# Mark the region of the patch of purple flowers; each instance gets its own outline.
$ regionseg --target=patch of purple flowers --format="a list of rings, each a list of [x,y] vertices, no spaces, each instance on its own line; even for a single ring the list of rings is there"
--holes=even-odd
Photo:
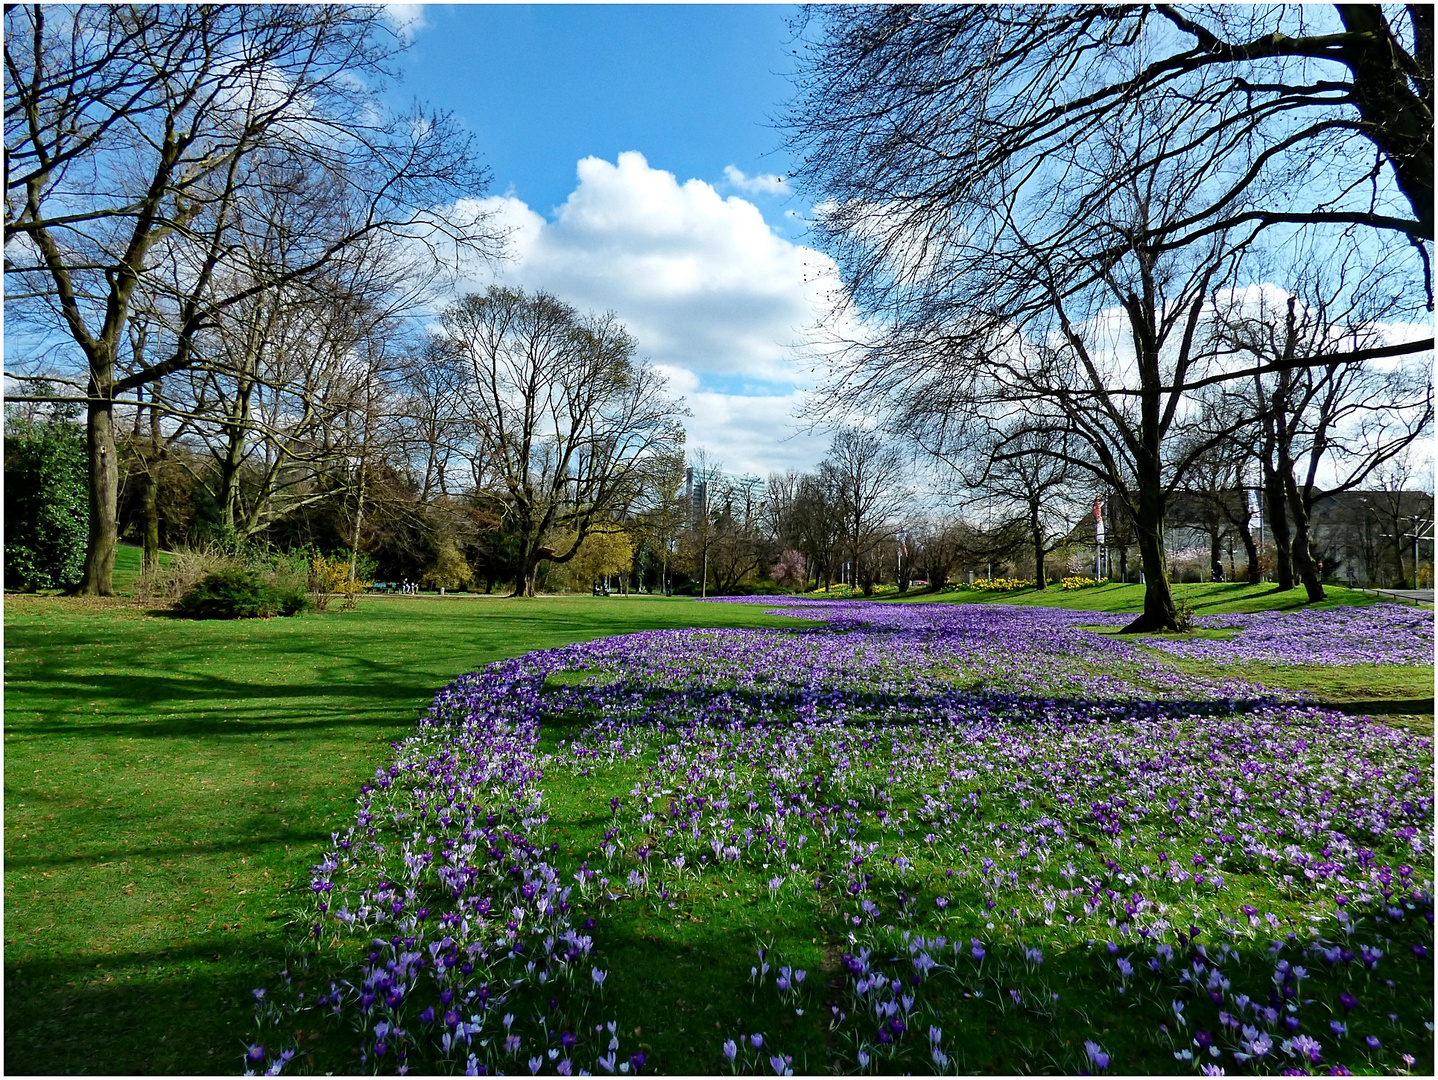
[[[1342,606],[1327,609],[1234,614],[1200,617],[1194,623],[1205,628],[1235,628],[1239,632],[1227,641],[1193,638],[1149,640],[1151,645],[1176,655],[1230,665],[1257,662],[1285,665],[1313,664],[1334,665],[1421,665],[1434,663],[1434,620],[1431,611],[1391,604],[1376,604],[1368,607]]]
[[[784,630],[657,631],[528,654],[461,677],[439,693],[419,728],[361,791],[354,820],[314,868],[309,893],[317,941],[346,943],[359,960],[300,1010],[320,1009],[353,1025],[363,1068],[467,1068],[638,1071],[644,1056],[620,1057],[616,1026],[591,1023],[609,973],[595,962],[592,924],[575,910],[631,902],[678,910],[695,888],[725,886],[739,875],[783,904],[816,903],[837,914],[849,1005],[827,1021],[845,1030],[858,1062],[894,1066],[934,1016],[941,987],[960,1000],[1052,1008],[1043,965],[1081,935],[1109,944],[1104,969],[1116,995],[1174,999],[1226,1016],[1200,1046],[1176,1031],[1175,1059],[1209,1066],[1215,1051],[1269,1061],[1307,1047],[1287,1024],[1302,966],[1283,967],[1267,990],[1238,994],[1227,939],[1261,949],[1285,927],[1260,895],[1281,894],[1332,937],[1292,944],[1366,974],[1391,961],[1352,939],[1354,917],[1325,899],[1336,889],[1407,927],[1432,905],[1432,857],[1431,740],[1377,723],[1255,696],[1252,687],[1184,678],[1141,646],[1079,629],[1107,620],[1092,613],[970,605],[783,604],[764,604],[825,625]],[[562,870],[547,835],[547,787],[599,777],[625,786],[624,798],[605,796],[604,831],[579,867]],[[759,1063],[759,1033],[715,1046],[715,1063],[653,1062],[661,1071],[743,1060],[787,1071],[787,1055]],[[802,1017],[815,981],[776,959],[778,1003]],[[1233,911],[1224,945],[1199,946],[1194,911]],[[582,1032],[531,1017],[517,1002],[547,999]],[[1067,1066],[1105,1069],[1110,1056],[1092,1041]],[[543,725],[561,719],[566,735],[540,752]],[[950,1060],[936,1040],[925,1051],[941,1069]],[[589,672],[583,684],[549,679],[559,672]],[[278,1018],[273,993],[259,1005]]]

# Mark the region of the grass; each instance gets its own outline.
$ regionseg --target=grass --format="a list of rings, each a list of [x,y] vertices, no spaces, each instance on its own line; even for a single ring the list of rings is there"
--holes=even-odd
[[[464,671],[495,659],[580,640],[659,627],[794,625],[750,607],[651,598],[603,599],[365,598],[355,613],[236,623],[195,622],[148,614],[127,603],[13,595],[6,597],[5,832],[5,1061],[8,1072],[231,1072],[251,1026],[250,990],[271,980],[283,961],[285,915],[331,832],[351,817],[356,790],[387,757],[387,742],[407,734],[436,689]]]
[[[665,697],[639,668],[549,674],[540,747],[549,820],[531,836],[567,886],[583,862],[605,878],[582,891],[574,921],[595,917],[593,964],[609,973],[601,1000],[585,987],[591,957],[577,964],[579,985],[517,986],[496,1013],[512,1013],[523,1053],[499,1052],[495,1024],[480,1059],[511,1073],[566,1028],[585,1038],[596,1022],[617,1018],[620,1059],[637,1048],[662,1072],[721,1072],[720,1041],[762,1031],[765,1050],[745,1054],[747,1070],[767,1073],[770,1052],[790,1053],[797,1073],[854,1069],[858,1050],[875,1055],[877,1073],[926,1070],[928,1024],[945,1027],[945,1050],[961,1072],[1079,1071],[1090,1038],[1115,1055],[1116,1072],[1167,1072],[1194,1031],[1219,1032],[1223,1008],[1169,967],[1149,975],[1147,946],[1130,933],[1128,900],[1156,903],[1181,936],[1197,925],[1234,989],[1263,1003],[1275,990],[1270,942],[1292,928],[1290,959],[1314,969],[1304,989],[1306,1030],[1324,1035],[1326,1052],[1360,1068],[1379,1059],[1352,1044],[1379,1036],[1389,1063],[1410,1049],[1431,1069],[1422,1023],[1431,1016],[1431,964],[1409,949],[1433,940],[1412,905],[1400,925],[1373,923],[1369,896],[1358,897],[1363,945],[1389,933],[1379,974],[1311,960],[1305,933],[1342,934],[1323,884],[1308,886],[1215,839],[1214,832],[1245,831],[1207,816],[1205,803],[1233,783],[1267,788],[1298,768],[1290,751],[1333,729],[1323,719],[1239,758],[1225,778],[1192,784],[1191,768],[1223,754],[1226,725],[1191,716],[1147,747],[1126,747],[1124,725],[1095,736],[1094,753],[1050,785],[1032,783],[1036,763],[1056,755],[1052,731],[1008,732],[1007,737],[912,743],[900,731],[916,718],[869,724],[861,708],[849,714],[847,732],[806,730],[782,704],[764,728],[730,727],[722,711],[708,730],[613,725],[641,702]],[[424,779],[445,736],[377,802],[373,857],[355,832],[360,869],[337,872],[331,903],[357,907],[361,885],[403,879],[402,857],[449,849],[435,815],[474,796]],[[870,1000],[856,1002],[839,961],[871,945],[873,965],[921,1001],[902,1046],[877,1047]],[[1187,761],[1147,816],[1122,829],[1088,809],[1135,797],[1125,784],[1174,754]],[[360,1047],[352,998],[347,1019],[327,1025],[308,1013],[301,1050],[314,1052],[313,1068],[355,1071]],[[1398,764],[1382,751],[1384,735],[1355,725],[1313,753],[1317,762],[1335,761],[1359,738],[1358,755],[1381,776]],[[942,935],[961,947],[930,980],[917,979],[905,930]],[[370,1016],[423,1032],[438,988],[422,977],[409,998]],[[762,649],[787,650],[779,641],[733,659],[657,661],[667,671],[707,670],[712,691],[726,686]],[[754,831],[759,843],[741,859],[694,872],[708,839]],[[528,958],[545,963],[535,936],[517,960],[496,959],[474,979],[505,986]],[[1160,880],[1166,859],[1172,866],[1221,868],[1227,887]],[[445,933],[384,923],[353,935],[356,960],[376,937]],[[809,976],[802,993],[786,1000],[775,995],[779,965],[803,967]],[[446,890],[421,883],[418,903],[448,912]],[[1405,860],[1404,844],[1366,838],[1385,863]],[[1384,794],[1352,776],[1326,778],[1350,802],[1349,780],[1381,803]],[[1353,1026],[1352,1042],[1335,1047],[1327,1022],[1342,1015]],[[428,807],[431,824],[417,832],[391,813]],[[441,1072],[430,1026],[416,1068]],[[1251,819],[1282,830],[1290,798]],[[505,859],[477,895],[505,896]],[[303,990],[328,986],[328,945]],[[823,803],[837,833],[821,842],[812,810]],[[1171,1000],[1187,1001],[1192,1030],[1179,1028],[1169,1010]],[[1130,957],[1137,971],[1121,986],[1113,950]],[[1241,913],[1244,902],[1276,919],[1277,932]],[[882,915],[860,919],[858,890],[878,903]],[[572,1055],[592,1068],[603,1034]],[[1401,762],[1425,773],[1425,753],[1410,745]],[[718,694],[698,695],[685,710],[720,705]],[[484,812],[498,811],[509,796],[481,795]],[[769,979],[750,980],[766,945]],[[1038,942],[1047,960],[1031,963],[1022,946]],[[515,809],[499,827],[530,829]],[[787,826],[773,818],[780,806],[800,811]],[[969,953],[970,938],[983,940],[989,957]],[[687,853],[689,869],[675,869],[675,849]],[[791,846],[783,855],[767,845],[785,836]],[[1338,994],[1358,995],[1351,1017]],[[1036,866],[1029,839],[1049,854]],[[263,1039],[273,1049],[292,1025]],[[611,687],[596,698],[573,687]]]
[[[576,641],[652,628],[687,626],[796,626],[753,605],[704,604],[659,598],[364,598],[354,613],[239,623],[186,621],[146,612],[126,602],[6,597],[5,971],[7,1072],[229,1072],[253,1030],[250,989],[271,983],[285,960],[287,921],[330,834],[352,820],[354,796],[441,684],[493,659]],[[821,988],[837,960],[816,915],[780,913],[754,882],[740,882],[740,893],[717,885],[689,899],[681,913],[658,904],[614,912],[600,946],[615,969],[651,972],[645,979],[615,986],[609,1004],[638,1029],[625,1046],[648,1045],[674,1060],[714,1046],[716,1033],[758,1029],[764,1000],[683,988],[744,985],[755,939],[776,939]],[[608,822],[605,803],[633,781],[628,770],[597,771],[584,785],[555,791],[550,830],[579,856]],[[1350,680],[1342,691],[1356,701],[1404,701],[1420,696],[1422,671],[1323,669],[1303,678]],[[1090,610],[1133,610],[1142,597],[1138,586],[1105,586],[1079,592],[981,597],[980,602],[1058,603]],[[1203,586],[1193,607],[1202,613],[1292,605],[1266,587]],[[138,549],[120,549],[117,585],[138,575]],[[807,1036],[808,1068],[825,1068],[826,1043]],[[1333,589],[1354,603],[1372,599]]]
[[[112,581],[114,589],[120,595],[133,595],[138,585],[142,567],[142,549],[138,546],[130,544],[119,544],[116,549],[116,557]],[[174,557],[170,552],[161,551],[160,556],[161,567],[169,563]]]

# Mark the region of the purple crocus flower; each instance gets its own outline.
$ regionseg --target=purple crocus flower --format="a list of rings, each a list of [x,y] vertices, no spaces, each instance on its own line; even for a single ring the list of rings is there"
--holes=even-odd
[[[1089,1040],[1084,1043],[1088,1058],[1096,1070],[1103,1071],[1108,1067],[1110,1060],[1109,1054],[1105,1053],[1096,1042]]]

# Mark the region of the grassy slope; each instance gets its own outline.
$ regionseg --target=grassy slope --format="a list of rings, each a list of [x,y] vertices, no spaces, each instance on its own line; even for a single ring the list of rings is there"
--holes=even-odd
[[[355,613],[241,623],[194,622],[151,616],[121,603],[12,596],[6,597],[5,958],[7,1072],[232,1072],[250,1024],[250,989],[271,983],[283,962],[283,922],[291,897],[333,829],[349,816],[357,789],[387,755],[386,742],[406,734],[437,688],[458,674],[490,660],[574,641],[657,627],[795,625],[745,606],[658,599],[371,598]]]
[[[116,558],[113,576],[113,585],[118,594],[133,595],[139,580],[142,564],[142,548],[131,544],[119,544],[116,550]],[[162,551],[160,555],[162,567],[167,565],[172,556],[167,552]]]

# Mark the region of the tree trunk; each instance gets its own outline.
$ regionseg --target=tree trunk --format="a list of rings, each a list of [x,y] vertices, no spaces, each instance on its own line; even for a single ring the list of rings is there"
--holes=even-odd
[[[1120,582],[1127,585],[1127,576],[1128,546],[1125,544],[1120,547]]]
[[[1030,527],[1035,563],[1035,575],[1036,589],[1041,591],[1047,588],[1044,562],[1045,554],[1042,530],[1036,505],[1030,505]]]
[[[151,458],[141,476],[141,498],[143,529],[142,540],[142,565],[141,582],[146,585],[152,584],[159,572],[159,521],[157,492],[159,459]]]
[[[1247,560],[1246,578],[1248,583],[1255,585],[1261,583],[1261,573],[1260,558],[1256,542],[1249,524],[1247,514],[1241,516],[1237,524],[1237,530],[1245,549]]]
[[[1144,609],[1142,614],[1122,629],[1122,633],[1150,632],[1177,630],[1177,610],[1168,581],[1163,539],[1162,526],[1155,530],[1146,530],[1136,521],[1136,537],[1145,579]]]
[[[535,593],[535,580],[539,558],[537,552],[532,552],[522,545],[520,554],[514,591],[510,594],[510,598],[533,597]]]
[[[1303,519],[1296,524],[1293,540],[1293,561],[1305,589],[1309,603],[1326,599],[1326,593],[1321,582],[1316,563],[1312,556],[1309,541],[1309,528],[1307,520]]]
[[[1292,537],[1282,489],[1282,480],[1278,472],[1265,461],[1264,470],[1264,499],[1269,517],[1269,526],[1274,538],[1276,572],[1279,591],[1286,591],[1295,588],[1295,581],[1291,554]]]
[[[1293,514],[1294,530],[1292,541],[1292,560],[1304,586],[1309,603],[1327,599],[1310,546],[1310,520],[1308,511],[1298,493],[1294,477],[1290,468],[1284,478],[1290,508]]]
[[[165,443],[160,430],[159,407],[151,407],[150,412],[150,452],[145,462],[144,485],[142,493],[142,503],[144,530],[142,544],[142,582],[153,583],[159,572],[159,529],[158,490],[161,466],[167,456]],[[161,381],[157,379],[151,391],[151,402],[157,401]]]
[[[358,550],[362,528],[364,509],[364,466],[361,462],[359,473],[359,489],[357,493],[356,511],[351,536],[350,558],[347,581],[352,584],[357,581],[357,568]]]
[[[1286,508],[1285,475],[1291,474],[1291,467],[1284,467],[1290,457],[1287,445],[1290,437],[1286,420],[1288,373],[1281,370],[1269,406],[1263,413],[1262,465],[1265,502],[1268,510],[1270,528],[1274,537],[1276,569],[1279,591],[1287,591],[1296,587],[1291,554],[1292,546],[1290,526]],[[1288,317],[1287,343],[1283,354],[1286,359],[1293,354],[1295,339],[1295,306],[1290,298]],[[1260,388],[1259,401],[1263,400]]]
[[[221,509],[221,523],[232,532],[239,528],[239,475],[243,464],[248,433],[248,413],[253,384],[246,379],[240,379],[234,404],[224,425],[225,437],[225,455],[220,461],[219,490],[217,500]]]
[[[1139,552],[1145,580],[1144,606],[1143,613],[1124,628],[1123,633],[1177,630],[1177,610],[1169,585],[1164,545],[1165,499],[1163,491],[1160,461],[1156,436],[1151,443],[1152,450],[1142,458],[1136,471],[1137,491],[1136,505],[1129,503],[1128,510]],[[1156,407],[1145,401],[1146,410]]]
[[[113,574],[118,537],[117,516],[119,482],[112,403],[108,399],[108,385],[98,389],[92,379],[91,389],[92,399],[87,408],[87,436],[89,463],[89,529],[83,577],[77,592],[87,596],[113,596]]]
[[[1423,236],[1431,240],[1434,235],[1434,171],[1431,100],[1431,70],[1429,66],[1427,105],[1398,72],[1396,57],[1401,48],[1395,40],[1388,19],[1380,5],[1335,5],[1348,33],[1339,38],[1338,55],[1352,73],[1350,99],[1391,167],[1398,187],[1406,197],[1420,225]],[[1433,50],[1432,8],[1426,4],[1412,8],[1418,39],[1414,44],[1414,56],[1431,58]]]

